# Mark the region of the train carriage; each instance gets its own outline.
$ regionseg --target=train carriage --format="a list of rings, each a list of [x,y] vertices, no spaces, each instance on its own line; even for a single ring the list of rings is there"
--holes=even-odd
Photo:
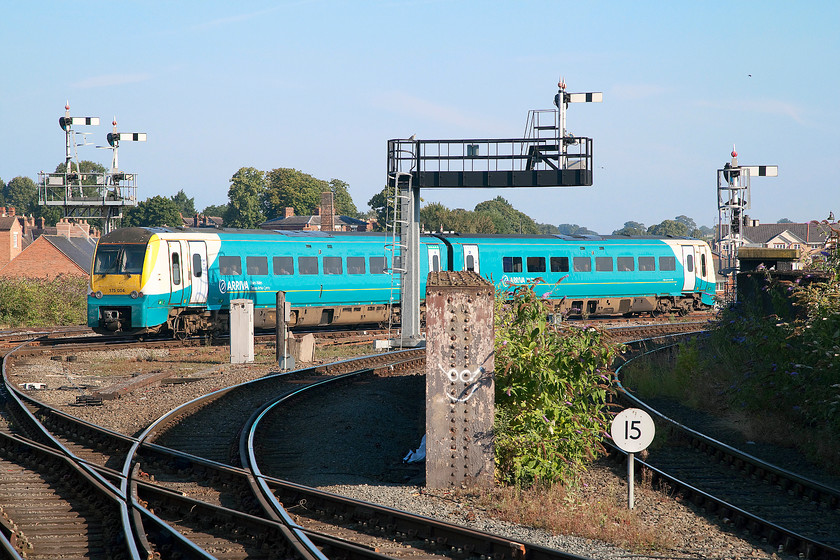
[[[391,311],[389,302],[400,302],[399,286],[393,283],[385,233],[299,232],[252,230],[209,230],[177,228],[123,228],[101,237],[94,257],[88,303],[88,325],[100,333],[141,333],[167,331],[179,336],[228,328],[230,300],[246,298],[254,300],[256,328],[272,328],[275,324],[276,292],[283,291],[292,308],[292,326],[372,324],[388,321]],[[420,236],[421,293],[425,293],[425,278],[430,270],[474,270],[503,290],[530,283],[559,312],[587,315],[681,312],[705,308],[713,303],[715,281],[709,246],[696,239],[542,235],[508,236],[438,234]]]
[[[492,282],[500,289],[510,289],[519,285],[532,284],[537,294],[554,305],[556,312],[590,315],[609,315],[648,312],[659,313],[678,312],[683,314],[711,306],[714,302],[715,279],[710,249],[706,243],[697,239],[617,236],[572,236],[554,235],[504,236],[451,234],[441,236],[450,246],[451,268],[475,271]]]
[[[88,310],[88,325],[100,333],[126,332],[139,333],[167,330],[180,335],[210,330],[224,330],[227,325],[230,300],[248,298],[254,301],[256,328],[269,328],[275,325],[276,291],[284,291],[292,309],[292,326],[371,324],[387,321],[390,311],[388,304],[392,297],[399,301],[398,289],[392,290],[390,258],[385,253],[386,236],[378,233],[294,232],[254,230],[224,230],[214,231],[166,228],[123,228],[103,236],[98,245],[93,264]],[[440,264],[440,248],[438,239],[423,239],[421,266],[424,276]]]

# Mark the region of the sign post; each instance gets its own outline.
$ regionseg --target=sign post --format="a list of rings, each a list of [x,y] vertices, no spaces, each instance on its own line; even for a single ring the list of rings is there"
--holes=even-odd
[[[642,451],[650,445],[655,435],[655,426],[649,414],[643,410],[635,408],[630,408],[624,410],[615,417],[611,426],[611,436],[615,444],[623,451],[628,453],[627,461],[628,465],[628,509],[634,509],[634,457],[635,453]]]

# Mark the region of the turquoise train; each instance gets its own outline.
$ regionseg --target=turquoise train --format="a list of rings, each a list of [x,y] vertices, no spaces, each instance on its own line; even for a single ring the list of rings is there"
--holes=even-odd
[[[120,228],[100,238],[92,264],[88,302],[88,325],[99,333],[139,334],[165,332],[178,336],[228,329],[230,300],[253,299],[256,329],[275,327],[276,292],[282,291],[291,306],[291,326],[327,326],[384,323],[393,311],[389,302],[399,303],[399,287],[392,284],[391,255],[386,234],[376,233],[167,228]],[[502,291],[529,284],[559,313],[586,316],[649,313],[685,313],[714,305],[715,277],[711,251],[706,243],[698,239],[612,236],[426,234],[420,240],[421,277],[424,281],[431,270],[472,270],[494,283]]]

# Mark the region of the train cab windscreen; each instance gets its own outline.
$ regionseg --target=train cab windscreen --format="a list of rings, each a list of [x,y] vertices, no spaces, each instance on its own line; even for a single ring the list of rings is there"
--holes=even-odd
[[[115,244],[113,245],[100,245],[97,249],[94,265],[93,273],[98,275],[117,274],[141,274],[146,250],[146,245],[133,245]]]

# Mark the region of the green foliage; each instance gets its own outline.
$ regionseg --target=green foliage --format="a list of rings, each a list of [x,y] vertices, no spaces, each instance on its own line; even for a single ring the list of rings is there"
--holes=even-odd
[[[667,236],[669,235],[677,237],[682,237],[687,236],[691,233],[688,227],[684,223],[674,220],[665,220],[658,224],[648,227],[648,235]]]
[[[175,202],[170,198],[157,195],[139,203],[136,207],[130,209],[125,212],[121,225],[123,227],[151,227],[172,226],[177,227],[182,225],[182,221]]]
[[[3,190],[3,197],[7,206],[14,206],[17,214],[25,214],[29,215],[36,214],[39,209],[38,200],[38,188],[35,182],[27,177],[19,176],[10,180],[5,186]]]
[[[265,195],[266,188],[265,173],[254,168],[249,167],[239,169],[230,180],[231,184],[228,193],[229,203],[223,216],[225,227],[238,228],[257,228],[266,219],[262,211],[262,200]]]
[[[798,286],[794,284],[779,287],[768,277],[762,290],[767,292],[771,310],[786,309],[779,300],[786,291],[793,298],[795,314],[789,317],[773,313],[768,315],[767,298],[757,304],[741,302],[735,309],[725,310],[712,336],[714,352],[713,362],[723,361],[731,371],[731,383],[725,391],[733,406],[759,412],[770,407],[785,414],[791,422],[806,426],[825,426],[835,433],[840,429],[840,283],[838,279],[838,262],[830,257],[826,264],[830,274],[829,281]]]
[[[353,203],[348,191],[348,184],[336,178],[328,182],[297,170],[289,168],[277,168],[266,173],[267,186],[263,200],[263,207],[264,215],[270,219],[275,217],[282,216],[286,207],[293,207],[297,215],[313,215],[321,202],[321,193],[331,191],[334,195],[334,209],[336,214],[354,217],[358,216],[358,211]]]
[[[228,205],[224,204],[222,205],[210,205],[204,208],[201,213],[206,216],[223,217],[227,211]]]
[[[54,325],[76,325],[85,324],[88,284],[88,278],[64,277],[60,276],[52,280],[43,280],[24,278],[0,278],[0,323],[14,327],[38,327]]]
[[[597,235],[597,232],[576,224],[569,224],[565,223],[563,224],[559,224],[558,228],[560,233],[566,235]]]
[[[640,222],[630,221],[624,222],[624,227],[618,230],[613,231],[614,236],[615,235],[642,236],[647,234],[646,228],[644,224]]]
[[[539,233],[539,229],[534,221],[530,217],[514,208],[507,200],[500,196],[494,199],[477,204],[474,210],[477,213],[488,217],[492,222],[496,233],[503,234],[519,233],[530,234],[534,234]]]
[[[547,321],[548,308],[530,286],[517,288],[508,304],[503,297],[497,298],[496,329],[496,457],[498,478],[507,483],[521,486],[546,485],[574,476],[603,450],[601,441],[608,428],[607,399],[612,394],[614,380],[609,367],[620,348],[608,343],[597,329],[560,329]]]
[[[170,197],[183,217],[188,218],[193,217],[196,213],[194,198],[187,197],[182,188],[174,195]]]

